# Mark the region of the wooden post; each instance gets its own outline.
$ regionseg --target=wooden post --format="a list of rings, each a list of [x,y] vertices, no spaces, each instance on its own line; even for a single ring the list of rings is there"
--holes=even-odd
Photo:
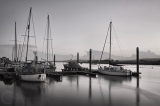
[[[136,50],[137,60],[137,88],[139,88],[139,48],[137,46]]]
[[[91,74],[91,67],[92,55],[92,50],[90,48],[90,61],[89,66],[90,72]]]
[[[137,74],[139,77],[139,48],[137,46],[136,50],[137,60]]]
[[[79,63],[79,52],[77,52],[77,63]]]
[[[55,53],[54,55],[54,68],[55,66]],[[54,70],[55,72],[55,69]]]

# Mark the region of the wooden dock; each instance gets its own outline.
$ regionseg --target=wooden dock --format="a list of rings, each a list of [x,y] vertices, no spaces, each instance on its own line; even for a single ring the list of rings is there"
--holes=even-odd
[[[96,70],[92,70],[91,73],[88,69],[87,71],[58,71],[50,72],[46,73],[46,76],[49,77],[60,79],[62,79],[63,76],[68,75],[85,75],[93,77],[97,77],[97,75],[98,71]],[[16,78],[17,79],[16,73],[14,72],[9,72],[1,71],[0,73],[0,77],[4,77],[5,79],[9,79]],[[132,72],[132,76],[138,76],[138,75],[142,73],[140,71],[139,74],[136,72]]]
[[[57,71],[48,73],[45,74],[49,77],[60,78],[62,78],[62,76],[67,75],[86,75],[94,77],[98,76],[97,75],[94,71],[94,74],[93,72],[85,71]]]

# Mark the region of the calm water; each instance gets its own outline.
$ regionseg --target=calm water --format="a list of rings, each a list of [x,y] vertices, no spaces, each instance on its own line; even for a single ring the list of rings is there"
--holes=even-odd
[[[46,83],[32,83],[11,81],[7,81],[1,78],[0,81],[0,106],[121,106],[160,106],[160,66],[140,66],[140,72],[142,72],[139,79],[139,88],[137,85],[137,77],[119,77],[102,75],[98,74],[96,78],[83,75],[75,75],[63,76],[62,80],[51,78],[47,78]],[[57,63],[57,71],[61,71],[63,64],[61,63]],[[132,70],[132,71],[136,71],[136,67],[137,66],[133,65],[126,66]],[[86,67],[90,66],[87,64],[82,64],[82,66]],[[95,64],[93,67],[95,70],[97,67]]]

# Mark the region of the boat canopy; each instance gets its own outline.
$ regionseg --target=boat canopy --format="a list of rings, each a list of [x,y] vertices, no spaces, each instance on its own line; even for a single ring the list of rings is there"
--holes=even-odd
[[[20,73],[23,74],[37,74],[44,73],[44,65],[43,65],[39,63],[34,63],[36,64],[32,63],[25,63],[23,67],[22,68],[22,69]]]
[[[75,61],[69,61],[68,63],[68,67],[71,68],[84,68],[82,67]]]

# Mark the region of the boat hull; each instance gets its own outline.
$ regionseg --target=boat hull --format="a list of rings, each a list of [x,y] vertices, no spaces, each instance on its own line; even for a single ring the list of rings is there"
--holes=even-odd
[[[46,79],[46,74],[30,74],[26,75],[20,75],[20,80],[24,81],[37,82],[44,82]]]
[[[120,72],[114,71],[102,70],[98,70],[99,73],[107,75],[118,76],[131,76],[132,74],[132,73],[128,71],[129,72]]]

